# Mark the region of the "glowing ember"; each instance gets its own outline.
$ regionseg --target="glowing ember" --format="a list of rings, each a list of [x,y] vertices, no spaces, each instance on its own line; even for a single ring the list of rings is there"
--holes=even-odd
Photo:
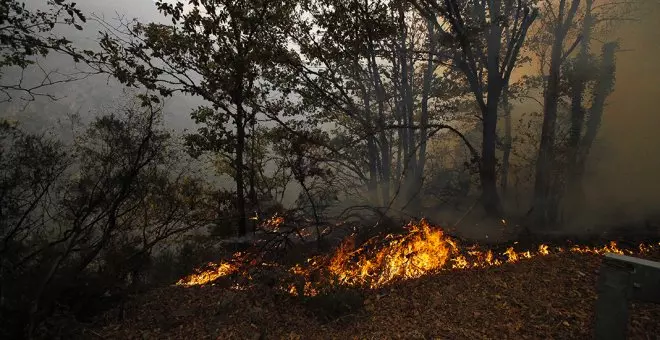
[[[516,251],[512,246],[501,253],[494,253],[490,250],[482,251],[475,246],[461,249],[456,241],[444,233],[442,229],[430,226],[426,220],[421,220],[418,224],[411,223],[406,226],[408,233],[401,235],[390,235],[380,238],[372,238],[356,249],[354,238],[347,238],[332,255],[309,258],[305,264],[296,265],[289,270],[290,274],[302,280],[297,284],[283,283],[282,289],[294,295],[303,295],[312,296],[318,294],[319,288],[325,284],[335,284],[376,288],[399,280],[412,279],[443,270],[481,268],[517,262],[534,257],[566,252],[585,254],[598,254],[613,253],[630,255],[636,253],[630,250],[620,249],[614,241],[602,247],[574,246],[566,249],[559,247],[552,248],[544,244],[540,245],[536,251]],[[220,278],[237,272],[241,254],[237,253],[232,261],[209,265],[208,269],[191,275],[180,280],[177,285],[189,286],[206,284]],[[641,244],[638,249],[638,253],[645,253],[660,248],[660,243],[648,245]],[[275,216],[264,223],[275,229],[285,221],[282,217]]]
[[[268,219],[261,225],[264,229],[268,230],[275,231],[279,230],[279,227],[284,223],[284,219],[282,216],[274,215]]]

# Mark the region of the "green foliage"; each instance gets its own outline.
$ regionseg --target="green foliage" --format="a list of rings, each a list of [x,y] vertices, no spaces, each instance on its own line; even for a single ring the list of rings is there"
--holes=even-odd
[[[73,26],[80,31],[84,28],[79,24],[86,22],[86,18],[81,11],[77,8],[75,3],[61,0],[47,0],[47,10],[31,10],[27,8],[25,2],[14,0],[0,0],[0,67],[2,71],[0,78],[7,69],[14,68],[25,69],[34,64],[37,57],[44,57],[53,51],[61,52],[72,56],[76,62],[81,60],[85,54],[76,50],[67,38],[55,35],[52,31],[58,26]],[[20,79],[3,82],[0,86],[0,92],[5,96],[4,100],[12,100],[12,92],[19,91],[26,92],[33,99],[37,89],[60,82],[47,77],[40,84],[25,86],[22,81],[22,74],[19,74]]]
[[[421,1],[351,0],[266,1],[190,0],[185,11],[183,2],[156,0],[156,6],[172,24],[128,22],[101,36],[101,52],[77,51],[68,40],[51,34],[59,24],[81,29],[85,18],[72,3],[53,0],[46,11],[28,11],[21,2],[6,0],[0,4],[0,68],[23,70],[52,51],[64,52],[114,76],[125,85],[147,88],[150,94],[138,96],[132,104],[94,120],[65,153],[63,145],[41,135],[28,134],[7,121],[0,122],[0,313],[29,316],[32,331],[57,304],[68,305],[76,314],[88,310],[71,301],[123,292],[147,282],[171,282],[202,262],[215,260],[219,253],[212,240],[233,234],[238,220],[239,232],[244,232],[248,211],[267,216],[285,210],[281,203],[292,180],[302,189],[290,216],[300,213],[307,222],[312,214],[318,228],[327,210],[344,196],[367,194],[370,204],[389,208],[399,195],[403,210],[420,189],[443,203],[444,196],[463,197],[471,193],[473,172],[488,175],[495,195],[482,201],[497,199],[495,153],[498,98],[503,90],[512,98],[530,96],[548,82],[543,75],[523,77],[522,82],[508,86],[509,73],[526,58],[519,56],[529,25],[536,19],[535,1],[488,3],[469,3]],[[162,128],[160,99],[179,93],[199,97],[206,102],[190,113],[198,128],[183,139],[189,157],[210,156],[217,174],[232,177],[237,189],[208,188],[203,180],[176,167],[177,151],[171,134]],[[567,117],[578,80],[588,83],[587,93],[592,93],[591,126],[598,127],[604,101],[614,86],[614,44],[606,44],[600,58],[589,55],[583,69],[567,52],[558,102],[560,119]],[[453,131],[469,146],[471,163],[451,169],[425,170],[426,159],[440,154],[427,151],[427,141],[443,128]],[[306,306],[325,321],[360,312],[364,301],[360,292],[342,287],[329,287],[313,298],[305,298]],[[536,160],[521,155],[535,154],[540,120],[536,116],[518,129],[517,154],[530,170]],[[484,146],[480,155],[465,135],[445,122],[475,125],[474,112],[480,111],[479,120]],[[533,47],[543,50],[548,45],[549,31],[539,33]],[[179,237],[204,226],[211,236],[183,239]],[[562,137],[553,145],[557,158],[567,142]],[[62,291],[79,291],[85,283],[84,293],[64,298]],[[0,87],[0,91],[23,90],[31,94],[32,88]],[[567,118],[553,133],[566,133]],[[280,278],[263,278],[272,283]]]
[[[18,255],[25,244],[31,242],[39,242],[39,227],[46,216],[46,210],[51,204],[48,194],[52,191],[56,181],[60,179],[64,171],[69,165],[69,160],[60,143],[49,139],[43,135],[30,135],[5,121],[0,126],[0,240],[5,241],[0,243],[0,266],[4,267],[13,263],[19,259]]]
[[[204,0],[190,2],[191,9],[185,12],[182,2],[174,4],[160,0],[155,4],[163,15],[171,19],[172,24],[150,23],[144,24],[136,22],[127,25],[128,40],[116,39],[114,35],[105,33],[101,40],[102,53],[99,58],[105,70],[127,85],[140,84],[151,90],[158,90],[161,95],[171,95],[176,92],[198,96],[209,102],[209,106],[201,107],[190,114],[199,126],[197,132],[187,136],[186,141],[190,153],[194,158],[206,153],[225,158],[219,163],[230,166],[221,168],[225,174],[232,176],[236,185],[239,234],[246,233],[246,183],[250,181],[250,192],[255,193],[254,179],[257,169],[247,167],[245,156],[250,141],[245,129],[256,124],[257,114],[270,113],[266,108],[267,99],[273,91],[273,84],[267,81],[271,75],[278,73],[277,61],[289,54],[287,43],[297,1],[285,1],[273,6],[267,1],[246,1]]]
[[[0,125],[2,175],[0,179],[0,296],[2,314],[29,315],[28,332],[34,332],[56,303],[68,307],[70,312],[84,314],[94,307],[79,299],[94,301],[108,291],[118,292],[142,286],[149,280],[147,273],[152,266],[151,253],[167,241],[209,223],[214,217],[210,211],[204,183],[183,169],[177,173],[173,163],[177,158],[170,135],[160,127],[160,109],[152,105],[157,100],[150,96],[143,96],[115,112],[96,118],[75,141],[66,154],[61,144],[43,136],[27,134],[7,122]],[[66,297],[63,293],[85,286],[85,294]],[[1,328],[0,332],[17,335],[22,330]],[[19,320],[16,327],[24,327],[24,322]]]
[[[25,3],[14,0],[3,0],[0,4],[0,43],[3,47],[0,56],[0,67],[17,66],[24,68],[35,62],[28,58],[36,55],[45,56],[53,49],[65,49],[69,47],[69,41],[64,38],[57,38],[53,36],[43,36],[43,33],[50,33],[58,24],[73,25],[81,31],[83,27],[78,24],[78,20],[84,23],[86,19],[80,10],[75,7],[76,3],[71,3],[60,0],[52,0],[48,1],[49,10],[45,11],[41,10],[31,11],[26,8]]]

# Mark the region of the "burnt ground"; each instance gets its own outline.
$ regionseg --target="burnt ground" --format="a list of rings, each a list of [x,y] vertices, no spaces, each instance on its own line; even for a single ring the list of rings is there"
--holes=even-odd
[[[378,290],[364,290],[335,296],[336,301],[306,299],[291,296],[278,290],[259,285],[241,291],[217,285],[187,288],[173,286],[155,290],[143,295],[133,297],[126,305],[123,321],[118,321],[118,310],[110,312],[85,329],[82,338],[95,339],[391,339],[591,339],[598,272],[602,256],[562,253],[489,268],[446,272],[404,282]],[[660,305],[634,304],[629,327],[629,339],[656,339],[660,334]],[[660,253],[649,254],[650,259],[660,260]]]

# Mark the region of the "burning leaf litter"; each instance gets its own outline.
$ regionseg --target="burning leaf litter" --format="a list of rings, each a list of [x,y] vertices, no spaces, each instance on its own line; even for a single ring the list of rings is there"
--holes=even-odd
[[[350,237],[343,242],[334,253],[328,256],[319,256],[308,259],[306,263],[293,266],[288,272],[305,280],[303,285],[290,284],[284,289],[294,295],[316,295],[318,286],[324,283],[358,287],[379,288],[397,281],[413,279],[442,271],[491,267],[541,256],[565,252],[601,255],[607,253],[631,255],[636,253],[646,253],[660,247],[660,243],[651,245],[641,244],[636,251],[621,248],[613,241],[602,247],[574,246],[566,248],[549,246],[542,243],[536,250],[517,251],[510,247],[501,253],[495,253],[491,250],[480,250],[477,246],[461,247],[456,240],[445,234],[441,228],[432,226],[424,218],[418,223],[409,223],[405,228],[409,231],[402,235],[389,235],[370,239],[357,249],[354,238]],[[231,260],[215,264],[211,263],[204,269],[183,278],[175,284],[182,286],[204,285],[226,276],[240,272],[242,253],[236,253]],[[278,228],[284,221],[282,217],[276,216],[266,221],[270,228]]]
[[[602,263],[598,255],[566,251],[550,256],[536,256],[518,263],[484,270],[451,270],[413,280],[401,280],[383,289],[347,289],[364,297],[362,307],[332,321],[320,319],[308,303],[317,298],[293,296],[262,285],[248,285],[239,290],[231,286],[209,284],[195,287],[173,286],[159,288],[133,297],[125,304],[125,319],[117,320],[118,310],[111,310],[93,324],[87,338],[124,339],[423,339],[592,339],[598,269]],[[655,339],[660,333],[660,305],[634,303],[631,308],[628,339]],[[659,246],[656,250],[640,256],[652,260],[660,260]],[[332,298],[344,304],[346,295],[319,295]]]
[[[235,273],[237,270],[236,266],[226,262],[217,263],[208,263],[206,268],[203,270],[199,270],[198,272],[183,278],[178,281],[176,285],[188,286],[201,285],[217,280],[219,278]]]

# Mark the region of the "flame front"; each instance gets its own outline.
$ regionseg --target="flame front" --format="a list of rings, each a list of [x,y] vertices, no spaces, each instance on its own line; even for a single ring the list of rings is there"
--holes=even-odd
[[[386,237],[386,245],[373,251],[365,251],[365,247],[355,250],[352,238],[342,244],[330,259],[328,268],[339,284],[354,285],[367,285],[373,288],[385,285],[397,279],[412,279],[437,270],[443,267],[452,256],[458,252],[458,248],[455,242],[444,234],[440,228],[433,228],[423,219],[419,224],[408,224],[410,232],[400,237]]]
[[[554,247],[542,244],[534,251],[516,251],[512,246],[500,253],[495,253],[491,250],[481,250],[476,246],[462,248],[440,228],[433,227],[424,218],[418,223],[409,223],[406,227],[409,231],[402,235],[390,235],[370,239],[357,249],[354,238],[350,237],[341,244],[332,255],[312,257],[304,263],[292,267],[288,273],[304,280],[299,284],[285,284],[285,290],[295,295],[316,295],[322,285],[333,284],[377,288],[399,280],[412,279],[443,270],[481,268],[517,262],[535,257],[565,252],[601,255],[607,253],[626,254],[645,253],[660,248],[660,244],[641,244],[636,251],[620,249],[614,241],[602,247],[574,246],[568,248]],[[240,262],[241,254],[236,252],[232,261],[215,264],[209,264],[209,268],[181,279],[177,284],[187,286],[206,284],[224,276],[239,272],[236,263]],[[269,225],[276,227],[283,223],[283,219],[278,217],[267,221]]]

